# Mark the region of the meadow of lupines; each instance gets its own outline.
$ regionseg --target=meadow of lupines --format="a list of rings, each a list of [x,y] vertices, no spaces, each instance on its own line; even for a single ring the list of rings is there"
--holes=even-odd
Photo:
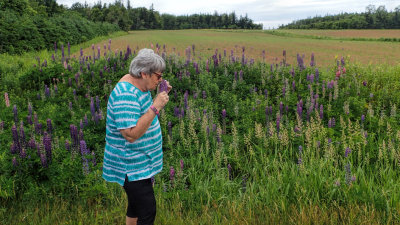
[[[260,59],[246,58],[246,46],[242,46],[242,53],[236,56],[231,49],[215,49],[215,54],[206,58],[197,57],[196,45],[189,46],[182,58],[159,43],[148,45],[165,59],[167,67],[163,77],[169,81],[173,87],[168,104],[159,116],[163,132],[164,166],[163,172],[153,178],[156,195],[183,213],[203,212],[204,207],[215,208],[231,205],[251,211],[254,218],[264,218],[265,208],[277,208],[282,211],[292,206],[299,207],[314,205],[326,209],[351,205],[365,205],[383,213],[382,222],[393,222],[400,217],[400,117],[397,112],[400,103],[399,68],[381,71],[351,65],[344,57],[336,59],[330,70],[320,69],[316,63],[318,52],[308,57],[297,53],[297,65],[287,65],[287,52],[282,49],[282,57],[272,62],[265,62],[265,50],[260,50]],[[51,59],[37,59],[37,63],[15,82],[16,87],[7,87],[2,92],[0,116],[0,198],[12,204],[14,200],[61,197],[71,199],[106,199],[114,189],[101,178],[101,172],[105,138],[105,115],[108,96],[116,83],[127,72],[130,61],[139,49],[128,46],[125,51],[112,52],[110,39],[107,46],[92,46],[90,53],[81,51],[75,57],[71,57],[70,46],[54,45],[54,54]],[[217,221],[223,221],[222,215]]]

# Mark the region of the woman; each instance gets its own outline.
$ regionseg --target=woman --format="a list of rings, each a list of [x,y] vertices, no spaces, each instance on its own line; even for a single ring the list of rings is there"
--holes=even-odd
[[[162,138],[159,120],[157,115],[169,101],[168,93],[172,87],[167,83],[167,91],[160,92],[153,100],[150,91],[155,90],[162,80],[162,74],[165,69],[165,61],[151,49],[142,49],[132,61],[129,70],[129,74],[124,75],[119,81],[110,95],[107,107],[106,138],[106,142],[103,167],[103,177],[106,181],[115,182],[123,186],[128,198],[128,205],[126,217],[126,224],[153,224],[156,213],[156,204],[151,179],[156,174],[162,170],[163,161],[162,144]]]

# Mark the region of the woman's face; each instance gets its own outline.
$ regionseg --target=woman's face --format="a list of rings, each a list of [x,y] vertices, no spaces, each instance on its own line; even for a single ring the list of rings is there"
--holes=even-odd
[[[163,76],[162,72],[154,72],[149,76],[148,81],[148,89],[151,90],[156,90],[157,86],[161,83],[162,79],[162,74]]]

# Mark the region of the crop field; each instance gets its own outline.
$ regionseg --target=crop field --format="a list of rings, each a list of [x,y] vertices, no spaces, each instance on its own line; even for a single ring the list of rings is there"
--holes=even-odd
[[[0,221],[5,224],[124,224],[127,203],[124,191],[118,184],[108,183],[101,178],[105,140],[106,108],[108,96],[120,78],[127,73],[130,62],[141,47],[152,48],[164,58],[167,66],[163,76],[173,87],[168,105],[159,115],[163,138],[164,163],[162,172],[154,177],[154,187],[157,204],[157,224],[400,224],[400,66],[396,60],[398,44],[390,42],[321,40],[283,36],[251,31],[187,30],[183,31],[137,31],[110,39],[94,42],[92,46],[69,54],[67,48],[58,44],[48,58],[34,57],[32,65],[20,71],[14,78],[8,73],[6,82],[0,85]]]
[[[325,68],[332,66],[335,62],[335,57],[348,57],[350,62],[355,63],[378,65],[397,65],[400,61],[400,44],[396,42],[364,41],[334,40],[314,39],[310,38],[273,35],[262,31],[236,31],[214,30],[180,30],[176,31],[131,31],[129,35],[117,37],[113,41],[113,50],[125,50],[128,45],[133,49],[145,47],[149,47],[158,43],[162,48],[165,45],[168,52],[174,52],[182,56],[185,52],[186,48],[194,44],[196,47],[195,51],[198,55],[207,57],[212,54],[218,49],[222,54],[225,50],[228,56],[233,50],[234,54],[241,55],[242,47],[246,47],[246,56],[257,61],[263,61],[263,51],[265,51],[265,62],[275,62],[281,60],[283,56],[282,51],[286,50],[288,63],[292,64],[296,64],[296,54],[305,55],[306,59],[310,59],[312,53],[314,52],[316,65],[320,67]],[[374,31],[378,37],[379,35],[386,36],[390,31],[383,30],[379,31]],[[107,41],[96,43],[96,46],[103,46]],[[91,52],[91,47],[84,49],[84,52]],[[294,31],[291,33],[297,33],[302,31]],[[362,30],[358,32],[368,32]]]

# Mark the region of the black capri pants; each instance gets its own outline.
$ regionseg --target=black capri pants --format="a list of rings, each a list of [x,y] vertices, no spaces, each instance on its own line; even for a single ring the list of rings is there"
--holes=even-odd
[[[132,218],[138,218],[137,225],[150,225],[154,224],[156,213],[156,204],[153,187],[150,178],[142,180],[134,181],[128,181],[127,176],[125,179],[124,186],[123,186],[128,198],[128,203],[127,212],[126,216]]]

